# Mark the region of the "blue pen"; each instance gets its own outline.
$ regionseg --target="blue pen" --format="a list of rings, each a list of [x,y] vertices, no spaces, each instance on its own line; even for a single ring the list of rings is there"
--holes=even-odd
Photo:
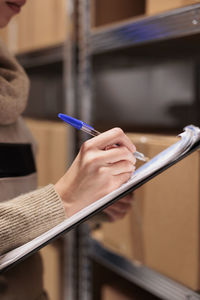
[[[89,135],[96,136],[100,134],[100,133],[91,126],[85,123],[84,122],[69,116],[61,113],[60,114],[59,112],[58,117],[70,125],[79,130],[81,130],[89,134]],[[147,161],[149,159],[143,155],[145,154],[139,153],[141,152],[136,151],[135,153],[134,151],[134,156],[138,159],[143,161]]]

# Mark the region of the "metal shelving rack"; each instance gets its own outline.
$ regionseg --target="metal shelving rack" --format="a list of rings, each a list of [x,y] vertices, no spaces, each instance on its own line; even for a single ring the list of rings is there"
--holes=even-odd
[[[17,58],[21,65],[23,65],[24,68],[29,68],[38,66],[42,66],[58,62],[63,61],[63,58],[65,46],[64,44],[60,44],[50,48],[37,50],[31,52],[20,54],[17,55]]]
[[[194,35],[199,33],[200,29],[200,4],[181,8],[150,17],[145,17],[135,20],[125,22],[118,25],[109,26],[105,26],[105,28],[94,30],[89,34],[90,55],[100,54],[104,52],[117,50],[129,47],[134,47],[162,41]]]
[[[152,46],[156,47],[158,43],[169,41],[171,45],[185,38],[192,38],[191,43],[195,42],[196,38],[200,32],[200,3],[150,17],[143,17],[139,19],[135,19],[110,26],[106,26],[92,31],[90,29],[90,0],[79,0],[79,63],[78,70],[79,74],[78,93],[78,104],[80,108],[79,113],[80,118],[89,123],[94,121],[92,118],[92,87],[91,83],[92,67],[92,56],[113,53],[128,49],[133,51],[140,47]],[[91,273],[90,264],[92,260],[96,261],[102,265],[156,296],[160,297],[160,299],[169,300],[178,300],[182,299],[189,300],[200,299],[200,294],[193,291],[162,275],[143,266],[134,265],[133,263],[105,249],[102,245],[90,238],[88,227],[85,225],[80,227],[80,256],[79,267],[80,271],[79,278],[80,299],[93,299],[90,283]],[[80,143],[85,139],[85,135],[80,135]]]
[[[200,295],[180,284],[142,265],[136,264],[128,260],[123,257],[116,254],[103,247],[100,243],[91,238],[90,240],[89,257],[96,262],[104,266],[119,275],[149,292],[154,295],[164,300],[178,300],[182,299],[189,300],[195,300],[200,299]]]

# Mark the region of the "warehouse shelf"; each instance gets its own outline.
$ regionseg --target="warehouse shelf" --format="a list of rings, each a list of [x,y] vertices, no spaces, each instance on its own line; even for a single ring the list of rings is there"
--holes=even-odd
[[[44,49],[34,50],[30,52],[23,53],[16,56],[21,65],[25,68],[28,68],[42,66],[49,64],[55,63],[63,61],[64,57],[65,46],[64,43],[62,44],[60,44],[54,47],[46,48]]]
[[[150,43],[175,39],[196,35],[200,33],[200,4],[197,4],[185,7],[174,10],[157,15],[148,17],[138,18],[131,19],[111,26],[104,26],[91,30],[88,39],[89,39],[90,55],[103,53],[109,51],[144,45]]]
[[[98,66],[109,66],[109,70],[114,67],[120,68],[130,62],[130,58],[127,54],[136,59],[136,55],[142,56],[142,59],[145,58],[144,62],[149,62],[151,57],[155,58],[164,56],[164,59],[168,58],[185,58],[189,54],[192,58],[197,57],[199,62],[199,54],[200,46],[198,41],[200,34],[200,4],[188,6],[152,16],[146,16],[129,19],[122,22],[98,27],[91,29],[91,1],[87,0],[78,1],[79,22],[78,61],[78,84],[77,88],[78,98],[78,114],[80,118],[89,123],[95,124],[94,107],[95,84],[94,83],[95,71],[98,70]],[[80,255],[79,264],[79,275],[78,282],[80,299],[86,300],[90,300],[94,298],[93,291],[91,285],[93,273],[91,262],[96,262],[101,265],[148,292],[164,300],[193,300],[200,299],[200,294],[157,272],[142,265],[136,264],[104,248],[103,245],[91,238],[90,232],[84,224],[79,227],[79,251]],[[80,133],[79,138],[79,142],[85,141],[85,136]]]
[[[102,265],[126,279],[135,284],[154,295],[159,297],[164,300],[195,300],[200,299],[200,294],[199,294],[180,284],[142,265],[134,263],[121,256],[118,255],[103,247],[100,243],[95,240],[91,238],[90,241],[89,253],[89,257],[93,260]]]

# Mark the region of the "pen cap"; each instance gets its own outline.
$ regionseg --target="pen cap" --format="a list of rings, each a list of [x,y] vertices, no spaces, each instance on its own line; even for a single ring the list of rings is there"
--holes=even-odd
[[[83,126],[83,125],[93,130],[93,129],[94,128],[89,125],[85,123],[84,122],[77,119],[69,116],[65,114],[60,113],[59,112],[58,117],[70,125],[79,130],[81,130]]]

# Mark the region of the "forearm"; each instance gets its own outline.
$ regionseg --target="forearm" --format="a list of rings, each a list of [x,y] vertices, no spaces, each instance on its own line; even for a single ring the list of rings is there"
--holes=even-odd
[[[66,219],[64,208],[61,200],[59,196],[56,192],[53,185],[48,185],[48,186],[18,197],[6,202],[0,203],[0,254],[4,253],[25,243],[47,231]]]

